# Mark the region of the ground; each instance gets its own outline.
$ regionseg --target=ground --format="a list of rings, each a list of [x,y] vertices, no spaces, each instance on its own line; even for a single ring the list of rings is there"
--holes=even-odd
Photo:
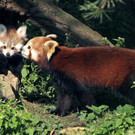
[[[80,134],[82,131],[81,132],[80,128],[84,128],[82,126],[82,122],[78,119],[79,113],[71,113],[66,116],[62,117],[49,113],[54,109],[55,109],[55,106],[50,104],[51,105],[41,104],[34,102],[33,103],[28,101],[24,99],[22,99],[23,103],[23,104],[27,110],[31,115],[38,114],[39,114],[42,120],[46,120],[46,121],[48,120],[52,122],[52,124],[57,124],[55,123],[60,124],[58,125],[62,127],[61,133],[62,132],[63,134],[63,132],[67,134],[68,134],[69,131],[71,135],[71,132],[75,132],[73,134],[76,132]],[[55,132],[55,129],[52,129],[52,132]],[[77,131],[79,131],[80,129],[80,132]],[[49,134],[51,135],[51,133]]]

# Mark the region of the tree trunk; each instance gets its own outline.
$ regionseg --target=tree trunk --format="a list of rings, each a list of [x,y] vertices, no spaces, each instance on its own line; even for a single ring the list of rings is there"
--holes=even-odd
[[[104,45],[98,40],[102,40],[103,37],[98,33],[82,23],[76,19],[72,16],[68,14],[61,9],[50,2],[50,0],[22,0],[24,1],[16,0],[1,0],[0,5],[1,7],[12,10],[20,13],[20,15],[25,15],[29,17],[29,21],[30,20],[37,25],[38,25],[44,28],[50,32],[50,33],[54,33],[57,34],[59,39],[61,40],[65,39],[65,34],[70,32],[71,38],[75,44],[75,45],[78,44],[81,46],[87,46]],[[112,45],[111,42],[110,45]]]

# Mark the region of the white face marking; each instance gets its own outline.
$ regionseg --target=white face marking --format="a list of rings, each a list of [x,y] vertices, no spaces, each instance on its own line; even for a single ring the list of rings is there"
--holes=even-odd
[[[4,45],[1,41],[0,43],[0,47],[4,47],[1,49],[1,53],[7,57],[11,57],[12,56],[18,52],[19,52],[21,48],[23,45],[21,44],[17,44],[16,46],[12,45],[11,47],[8,47],[6,43]]]
[[[22,56],[28,59],[29,59],[30,54],[31,52],[31,60],[37,61],[38,60],[38,56],[37,52],[33,49],[32,50],[32,45],[31,47],[32,43],[29,43],[23,47],[21,52]],[[30,48],[29,49],[29,47],[30,47]]]
[[[0,40],[0,47],[3,47],[4,45]]]
[[[7,52],[8,52],[7,49],[3,49],[2,51],[5,56],[6,56]]]
[[[19,52],[23,46],[23,44],[19,44],[21,43],[18,44],[14,47],[18,50],[16,51]]]
[[[28,46],[30,45],[25,45],[22,49],[21,53],[23,57],[27,58],[28,60],[30,53],[30,49],[28,49]]]
[[[16,52],[15,50],[10,50],[9,52],[9,56],[13,56]],[[6,55],[8,56],[8,52]]]
[[[38,59],[38,55],[36,51],[32,49],[31,52],[31,59],[35,61],[39,60]]]
[[[16,52],[17,51],[10,49],[12,48],[7,48],[2,50],[3,54],[7,57],[13,56]]]

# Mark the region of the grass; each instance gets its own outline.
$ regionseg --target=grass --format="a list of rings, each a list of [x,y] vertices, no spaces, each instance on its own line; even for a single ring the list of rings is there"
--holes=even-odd
[[[51,104],[42,104],[34,103],[34,102],[32,103],[27,101],[23,99],[23,104],[27,109],[29,113],[30,111],[31,115],[34,115],[38,113],[41,117],[43,119],[48,119],[52,118],[56,120],[54,121],[61,121],[61,122],[63,125],[63,127],[74,126],[80,126],[82,125],[82,121],[81,123],[78,117],[77,119],[78,113],[70,113],[68,116],[62,117],[55,115],[51,114],[50,112],[55,109],[55,106]]]
[[[48,125],[51,129],[49,133],[51,134],[55,134],[74,135],[82,135],[86,134],[91,135],[125,135],[129,134],[134,135],[135,133],[135,107],[134,107],[130,105],[126,105],[122,106],[120,105],[115,109],[111,111],[110,110],[108,106],[104,105],[98,106],[100,107],[94,106],[87,107],[91,110],[91,113],[86,113],[88,112],[84,110],[79,113],[80,112],[72,113],[72,112],[66,116],[62,117],[55,115],[49,113],[53,110],[54,110],[55,106],[50,104],[44,104],[32,103],[25,100],[23,100],[23,104],[31,114],[32,115],[38,114],[42,117],[40,118],[45,121],[51,125]]]
[[[88,113],[85,109],[80,112],[70,112],[67,116],[61,117],[50,113],[55,107],[54,105],[49,103],[45,104],[42,103],[30,102],[24,99],[22,99],[22,105],[17,101],[12,100],[7,102],[1,101],[0,99],[0,134],[2,135],[6,134],[7,135],[60,135],[58,134],[67,135],[121,135],[127,135],[130,133],[131,135],[135,134],[135,107],[127,104],[122,106],[122,105],[117,106],[117,108],[113,110],[110,110],[109,106],[105,105],[97,106],[87,106],[88,110],[90,110]]]

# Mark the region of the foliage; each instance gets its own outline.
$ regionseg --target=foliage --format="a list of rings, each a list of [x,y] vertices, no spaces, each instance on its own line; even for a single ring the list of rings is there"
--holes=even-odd
[[[108,106],[103,105],[98,107],[94,106],[89,107],[87,108],[93,111],[90,113],[85,112],[87,111],[82,111],[80,116],[79,117],[81,121],[83,121],[84,124],[82,125],[86,127],[86,132],[93,135],[102,135],[106,134],[113,135],[123,135],[127,134],[127,132],[135,130],[135,107],[130,105],[118,106],[115,110],[111,112],[108,110]]]
[[[121,37],[117,37],[119,38],[114,38],[113,41],[115,41],[115,47],[125,47],[125,39]],[[101,42],[104,41],[108,46],[108,42],[109,43],[111,42],[106,38],[108,37],[104,37],[101,41]]]
[[[88,0],[86,0],[82,6],[81,4],[79,8],[81,11],[85,11],[84,12],[82,15],[84,19],[88,20],[92,18],[93,18],[97,19],[96,18],[100,20],[100,23],[104,22],[103,21],[103,17],[105,16],[108,20],[112,20],[111,19],[108,14],[108,12],[112,11],[107,9],[112,9],[110,8],[115,7],[115,3],[117,2],[124,3],[123,0],[97,0],[93,2],[92,2]]]
[[[125,39],[120,37],[117,38],[119,39],[113,39],[115,42],[116,40],[116,42],[115,46],[118,47],[125,47]]]
[[[44,121],[42,120],[41,119],[39,114],[36,114],[32,116],[31,115],[18,101],[15,101],[11,100],[7,102],[0,100],[0,134],[2,135],[6,134],[7,135],[45,135],[50,133],[52,129],[56,128],[55,129],[55,131],[56,131],[61,128],[62,124],[61,124],[52,117],[51,118]],[[52,123],[53,121],[53,125]]]
[[[30,113],[29,113],[20,105],[18,105],[18,102],[12,101],[12,100],[8,102],[0,101],[0,130],[0,134],[13,135],[32,135],[37,132],[43,133],[41,132],[45,132],[48,131],[43,128],[47,128],[44,126],[40,120],[40,116],[38,115],[33,116],[31,117]]]
[[[55,98],[54,91],[55,90],[53,86],[52,85],[51,81],[50,76],[45,74],[42,70],[38,68],[38,65],[36,65],[33,63],[27,61],[23,62],[25,63],[21,72],[22,73],[22,77],[21,81],[23,85],[23,91],[22,91],[25,96],[28,96],[26,97],[30,99],[29,100],[34,98],[35,99],[39,98],[40,97],[45,97],[47,99],[53,100],[51,99]]]
[[[11,100],[7,102],[3,101],[0,100],[0,134],[13,135],[44,135],[48,134],[52,131],[56,133],[58,133],[62,131],[61,129],[65,127],[62,126],[66,125],[67,127],[67,122],[65,123],[62,119],[57,117],[57,116],[48,115],[48,118],[43,119],[43,117],[41,121],[41,117],[38,113],[32,116],[18,101]],[[113,111],[109,111],[109,107],[105,105],[102,105],[98,107],[96,106],[87,106],[87,108],[93,112],[89,113],[85,112],[87,111],[81,111],[79,118],[82,123],[80,130],[81,130],[85,131],[80,133],[82,133],[94,135],[101,135],[105,134],[116,135],[116,134],[123,135],[130,133],[128,132],[133,133],[135,130],[135,107],[134,107],[130,105],[119,106]],[[73,132],[72,128],[70,132]],[[77,131],[74,132],[77,134]],[[78,124],[77,122],[76,125]],[[63,131],[64,132],[67,130]]]

